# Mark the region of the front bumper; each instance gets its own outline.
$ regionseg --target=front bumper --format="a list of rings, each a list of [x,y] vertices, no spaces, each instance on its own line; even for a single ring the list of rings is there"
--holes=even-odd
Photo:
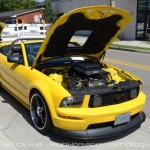
[[[115,105],[105,106],[107,107],[89,108],[82,108],[84,107],[78,108],[58,108],[57,107],[56,112],[58,115],[52,115],[52,118],[54,126],[56,127],[64,130],[81,131],[87,130],[90,125],[95,124],[111,122],[113,122],[118,115],[128,113],[130,112],[132,116],[142,111],[146,101],[146,97],[143,92],[140,92],[139,96],[135,99],[127,102]]]
[[[99,128],[92,129],[88,129],[83,131],[67,130],[62,129],[55,127],[54,126],[53,132],[58,135],[71,138],[78,139],[96,139],[109,137],[121,135],[127,133],[128,133],[139,128],[141,124],[141,123],[145,121],[145,114],[146,113],[142,112],[139,114],[128,122],[129,123],[124,124],[114,127],[110,126]]]

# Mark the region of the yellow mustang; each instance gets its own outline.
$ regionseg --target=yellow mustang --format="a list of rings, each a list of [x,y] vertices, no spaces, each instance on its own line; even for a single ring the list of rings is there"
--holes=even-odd
[[[121,31],[132,19],[129,13],[120,9],[107,6],[91,6],[82,8],[76,9],[60,17],[54,24],[49,31],[45,40],[38,40],[20,39],[15,41],[9,46],[2,46],[0,50],[0,80],[1,86],[5,88],[9,92],[30,111],[32,121],[36,129],[43,134],[54,131],[54,133],[62,136],[80,139],[93,139],[114,136],[139,128],[141,124],[145,119],[145,113],[142,111],[146,100],[146,95],[141,91],[142,83],[139,78],[126,71],[110,65],[103,63],[105,53],[111,44]],[[76,45],[71,45],[69,42],[73,35],[77,34],[79,31],[86,32],[88,38],[82,46]]]

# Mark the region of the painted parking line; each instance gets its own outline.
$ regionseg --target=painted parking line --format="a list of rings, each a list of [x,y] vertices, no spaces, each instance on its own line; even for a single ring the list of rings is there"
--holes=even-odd
[[[133,63],[128,62],[115,59],[105,58],[105,61],[119,64],[127,66],[129,66],[142,69],[146,70],[150,70],[150,66],[143,65],[139,64]]]

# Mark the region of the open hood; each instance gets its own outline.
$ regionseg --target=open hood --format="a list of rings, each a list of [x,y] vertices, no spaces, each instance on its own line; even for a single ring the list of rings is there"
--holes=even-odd
[[[44,60],[52,58],[57,57],[74,54],[85,55],[89,55],[98,58],[100,58],[104,52],[105,51],[107,50],[114,40],[125,26],[130,22],[132,18],[130,14],[126,11],[116,8],[108,6],[88,6],[90,7],[85,7],[76,9],[67,13],[59,18],[58,19],[49,30],[45,39],[41,46],[39,51],[33,64],[34,67],[38,61],[39,62],[40,62]],[[68,50],[68,44],[74,33],[83,30],[90,31],[90,33],[84,45],[74,51],[70,50]]]
[[[4,28],[5,28],[5,23],[0,22],[0,37],[2,33]]]

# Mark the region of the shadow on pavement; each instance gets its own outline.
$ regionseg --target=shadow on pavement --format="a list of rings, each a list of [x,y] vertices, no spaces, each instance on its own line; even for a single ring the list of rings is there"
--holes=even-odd
[[[7,103],[11,105],[19,114],[21,114],[24,119],[32,126],[32,122],[30,118],[30,112],[19,102],[6,91],[5,89],[1,88],[0,92],[0,96],[3,98],[2,103]]]

